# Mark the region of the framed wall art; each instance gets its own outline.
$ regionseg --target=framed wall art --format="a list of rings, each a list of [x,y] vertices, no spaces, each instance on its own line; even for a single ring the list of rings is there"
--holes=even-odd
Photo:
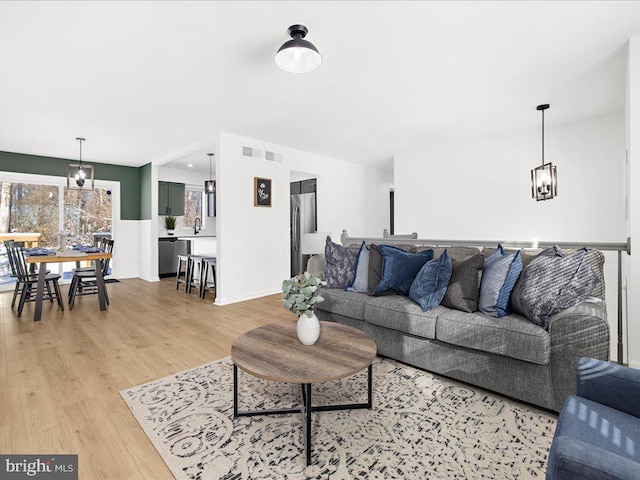
[[[272,180],[265,178],[254,177],[254,206],[259,207],[272,207]]]

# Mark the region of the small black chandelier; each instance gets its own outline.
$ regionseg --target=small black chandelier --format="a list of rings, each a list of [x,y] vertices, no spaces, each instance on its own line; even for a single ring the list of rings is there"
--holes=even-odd
[[[82,143],[87,139],[78,137],[76,139],[79,143],[79,164],[67,164],[67,188],[73,190],[94,190],[94,169],[92,165],[82,164]],[[86,181],[89,181],[89,185],[85,188]]]
[[[544,149],[544,111],[550,108],[549,104],[537,105],[536,109],[542,112],[542,165],[531,170],[532,192],[532,197],[539,201],[549,200],[557,196],[557,172],[556,167],[550,163],[545,164]]]

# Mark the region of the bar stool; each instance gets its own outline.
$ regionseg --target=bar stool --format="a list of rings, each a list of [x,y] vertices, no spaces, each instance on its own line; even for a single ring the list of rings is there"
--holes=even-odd
[[[202,259],[201,264],[200,287],[200,298],[204,299],[207,291],[216,291],[216,273],[217,257],[206,257]],[[209,272],[213,273],[212,274],[212,281],[209,281]]]
[[[185,292],[189,293],[188,292],[188,280],[190,272],[190,255],[182,254],[177,254],[176,281],[176,290],[178,290],[180,286],[180,283],[185,283]],[[181,278],[182,272],[182,264],[184,261],[184,278]]]
[[[194,255],[188,255],[189,258],[187,278],[186,293],[190,294],[193,286],[198,287],[198,292],[200,292],[200,282],[202,271],[202,261],[205,257],[202,255]],[[197,265],[198,269],[198,274],[194,274]]]

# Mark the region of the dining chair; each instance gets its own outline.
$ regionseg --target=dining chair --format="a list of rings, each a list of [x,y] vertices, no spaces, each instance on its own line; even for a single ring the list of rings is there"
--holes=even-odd
[[[16,278],[16,287],[14,291],[14,300],[12,303],[12,309],[15,305],[15,299],[19,292],[20,298],[18,306],[18,317],[20,317],[26,302],[36,301],[37,289],[38,275],[30,271],[26,260],[23,246],[24,242],[11,242],[8,247],[7,250]],[[46,290],[44,298],[49,299],[52,303],[55,298],[60,308],[64,311],[64,306],[59,285],[59,280],[62,275],[46,273],[45,282],[45,286]]]
[[[17,279],[16,267],[14,263],[12,251],[9,249],[12,247],[24,247],[26,242],[22,241],[7,240],[3,242],[4,244],[6,253],[10,269],[10,276]],[[15,307],[15,303],[18,296],[21,292],[24,284],[17,281],[14,289],[14,293],[11,305],[11,309]],[[50,286],[47,282],[46,286],[50,296]],[[33,268],[30,268],[30,273],[34,274]],[[50,273],[48,270],[46,274]]]
[[[84,268],[78,268],[73,270],[73,275],[69,290],[69,308],[73,309],[76,296],[95,294],[99,293],[98,288],[95,267],[88,267]],[[108,275],[110,264],[110,259],[104,259],[99,261],[101,268],[101,273],[103,278]],[[104,238],[102,243],[105,253],[112,253],[114,246],[114,240]],[[105,299],[107,304],[109,304],[108,294],[105,285]]]

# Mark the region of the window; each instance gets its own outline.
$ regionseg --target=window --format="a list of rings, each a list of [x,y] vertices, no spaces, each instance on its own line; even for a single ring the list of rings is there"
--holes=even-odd
[[[67,233],[68,245],[82,244],[94,245],[93,232],[112,232],[113,213],[112,194],[113,188],[97,188],[93,191],[66,190],[65,182],[54,177],[40,178],[36,175],[3,173],[0,182],[0,232],[7,234],[14,232],[25,233],[39,233],[38,246],[57,250],[59,241],[58,233],[63,230]],[[10,275],[4,245],[0,242],[0,291],[13,287],[14,280]],[[70,270],[76,267],[75,263],[59,263],[48,266],[52,272],[63,273],[65,279],[70,278]]]
[[[203,198],[204,192],[200,190],[192,190],[187,187],[185,191],[185,213],[182,222],[182,227],[194,227],[196,218],[200,219],[202,226],[203,224]]]
[[[0,232],[31,232],[40,233],[39,246],[46,247],[57,247],[57,235],[59,228],[59,187],[52,185],[44,185],[25,183],[17,183],[3,182],[1,186],[0,201]]]
[[[112,226],[112,203],[111,196],[106,188],[96,188],[92,190],[70,190],[64,187],[64,229],[68,236],[68,244],[94,245],[93,233],[102,232],[111,232]]]

